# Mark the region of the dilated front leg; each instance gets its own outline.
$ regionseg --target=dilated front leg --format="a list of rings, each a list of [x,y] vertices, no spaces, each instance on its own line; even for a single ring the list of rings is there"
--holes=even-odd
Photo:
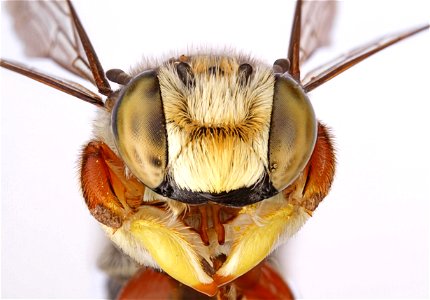
[[[289,200],[290,203],[303,207],[311,215],[313,211],[317,208],[320,203],[328,193],[334,177],[336,160],[335,159],[335,153],[331,136],[326,126],[320,123],[319,122],[317,139],[313,153],[301,176],[290,187],[283,191],[285,198]]]
[[[84,197],[90,212],[96,220],[103,224],[116,229],[120,227],[125,219],[137,208],[142,204],[144,191],[144,186],[133,176],[126,177],[124,163],[106,144],[100,141],[91,141],[84,149],[82,154],[81,175],[81,184]]]

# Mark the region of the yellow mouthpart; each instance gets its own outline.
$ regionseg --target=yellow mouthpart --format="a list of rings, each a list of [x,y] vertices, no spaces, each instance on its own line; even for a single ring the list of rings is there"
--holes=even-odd
[[[133,235],[139,242],[143,244],[152,257],[160,267],[164,271],[177,280],[199,291],[208,295],[214,295],[217,291],[217,286],[213,279],[204,271],[202,262],[206,259],[198,252],[202,247],[201,241],[199,245],[200,236],[187,228],[174,226],[179,224],[169,224],[168,220],[154,218],[148,215],[147,216],[141,215],[142,219],[136,220],[131,223],[130,230]]]
[[[238,234],[234,235],[237,237],[229,254],[225,262],[215,275],[214,278],[218,285],[222,285],[233,280],[249,271],[257,265],[272,252],[277,243],[280,236],[285,233],[294,210],[292,204],[259,217],[259,220],[250,224],[245,227],[237,227]]]
[[[215,274],[209,274],[208,266],[212,266],[208,247],[203,244],[200,235],[184,225],[175,218],[161,218],[157,213],[158,209],[150,207],[141,208],[137,219],[131,221],[129,230],[134,237],[149,253],[162,270],[177,280],[207,295],[212,296],[216,294],[219,287],[239,277],[252,269],[271,253],[278,244],[280,238],[284,239],[296,232],[308,216],[304,211],[294,206],[282,204],[284,205],[261,206],[257,209],[245,210],[234,220],[230,223],[225,225],[232,234],[233,241],[225,262]]]

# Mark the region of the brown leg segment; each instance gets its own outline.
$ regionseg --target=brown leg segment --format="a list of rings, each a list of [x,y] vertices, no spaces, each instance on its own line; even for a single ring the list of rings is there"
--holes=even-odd
[[[274,269],[271,265],[266,262],[262,262],[249,272],[230,283],[221,287],[219,291],[215,297],[209,297],[196,291],[189,287],[180,283],[165,273],[156,271],[150,268],[143,268],[132,277],[124,286],[119,294],[118,299],[176,299],[180,300],[185,299],[215,299],[219,300],[232,299],[232,290],[235,299],[262,300],[260,299],[275,300],[293,300],[294,296],[288,285]]]
[[[247,299],[269,299],[276,300],[274,299],[290,300],[295,299],[293,294],[287,283],[283,279],[268,262],[263,262],[258,265],[247,273],[235,280],[232,284],[236,285],[238,294],[243,296]]]
[[[99,222],[112,228],[117,228],[121,227],[123,220],[132,213],[134,209],[141,205],[144,191],[144,186],[140,183],[134,177],[126,178],[124,165],[121,159],[105,144],[99,141],[92,141],[83,149],[81,171],[81,184],[85,200],[90,212]]]
[[[124,286],[118,295],[118,299],[122,300],[129,299],[145,299],[149,300],[158,299],[185,300],[193,299],[196,300],[200,300],[217,299],[214,297],[209,297],[177,281],[165,273],[154,270],[150,268],[143,268],[133,276]]]
[[[326,126],[319,123],[318,126],[318,134],[315,147],[310,159],[301,176],[288,188],[283,193],[286,198],[305,208],[310,214],[316,209],[319,204],[328,193],[332,183],[335,171],[335,155],[332,143],[332,138]],[[300,191],[300,196],[297,196],[297,191]],[[293,199],[290,197],[294,194]]]

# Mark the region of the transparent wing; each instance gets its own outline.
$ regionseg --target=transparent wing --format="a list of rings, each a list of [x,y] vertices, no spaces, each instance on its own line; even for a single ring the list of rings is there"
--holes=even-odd
[[[429,29],[429,24],[425,24],[425,25],[405,31],[403,32],[385,36],[370,43],[366,44],[344,54],[343,54],[329,62],[309,72],[302,81],[302,85],[307,93],[338,75],[353,66],[374,54],[388,47],[414,35],[418,33]]]
[[[88,60],[83,47],[68,5],[66,1],[7,1],[5,5],[13,20],[15,30],[25,47],[25,54],[31,57],[42,57],[51,59],[56,63],[65,69],[95,84],[95,80],[92,73]]]
[[[100,96],[94,93],[83,86],[77,83],[55,76],[49,75],[43,72],[41,72],[33,68],[29,68],[17,62],[12,61],[4,59],[0,59],[0,66],[40,82],[85,101],[100,107],[104,107],[104,103]]]
[[[295,80],[300,81],[300,66],[314,54],[317,49],[330,43],[330,34],[333,26],[333,22],[336,12],[336,1],[325,0],[315,1],[307,1],[297,0],[291,31],[288,55],[288,59],[278,59],[274,64],[274,72],[279,73],[288,72]]]
[[[65,69],[93,83],[101,94],[108,96],[112,94],[111,88],[95,51],[82,25],[70,0],[64,1],[12,1],[6,2],[6,7],[13,19],[15,30],[25,47],[26,54],[35,57],[44,57],[50,59]],[[0,66],[9,69],[53,87],[96,105],[104,105],[100,97],[79,85],[55,76],[45,74],[36,70],[8,60],[1,59]]]
[[[300,49],[300,66],[304,63],[320,48],[326,46],[330,43],[330,37],[337,9],[337,2],[332,0],[322,0],[318,1],[303,1],[302,8],[301,26]]]

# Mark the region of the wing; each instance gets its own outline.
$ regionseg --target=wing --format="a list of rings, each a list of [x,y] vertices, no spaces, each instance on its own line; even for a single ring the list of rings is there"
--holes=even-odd
[[[71,95],[97,106],[104,107],[104,103],[100,96],[94,93],[83,86],[77,83],[58,77],[52,76],[36,70],[35,69],[31,69],[21,64],[4,59],[0,59],[0,66],[33,79],[57,89],[63,92]]]
[[[301,83],[307,93],[353,66],[374,54],[400,41],[416,34],[429,28],[428,24],[406,31],[406,32],[385,37],[371,43],[355,49],[312,71],[301,80],[300,71],[300,65],[310,58],[317,49],[328,44],[330,40],[330,35],[336,10],[336,1],[306,1],[298,0],[296,6],[291,33],[289,48],[288,59],[279,59],[274,62],[273,69],[275,73],[283,73],[287,72],[297,81]]]
[[[50,59],[65,69],[96,85],[101,94],[108,96],[112,93],[111,89],[99,60],[71,2],[67,1],[9,1],[5,5],[13,20],[16,33],[24,45],[26,54],[32,57],[41,57]],[[17,72],[85,100],[83,94],[87,94],[88,90],[79,91],[80,87],[76,84],[63,79],[50,76],[10,61],[2,60],[1,66]],[[90,103],[100,105],[99,98]],[[74,89],[74,93],[67,92]]]
[[[330,37],[337,9],[337,1],[327,0],[325,1],[304,1],[302,5],[301,35],[300,42],[300,66],[304,63],[320,48],[330,44]]]
[[[7,10],[12,17],[15,31],[25,47],[25,54],[31,57],[42,57],[51,59],[56,63],[65,69],[95,84],[90,67],[78,35],[74,26],[66,1],[10,1],[5,4]]]
[[[300,81],[300,66],[310,58],[319,48],[329,44],[330,40],[330,33],[333,26],[333,22],[336,12],[336,1],[325,0],[317,1],[307,1],[297,0],[296,5],[291,32],[288,55],[288,59],[278,59],[274,64],[274,71],[277,73],[283,73],[288,72],[295,80]]]
[[[408,30],[402,33],[398,33],[383,37],[377,40],[357,48],[340,56],[329,62],[309,72],[302,81],[303,86],[305,91],[308,92],[312,90],[338,75],[358,63],[364,60],[374,54],[392,45],[416,34],[425,30],[429,29],[429,24],[428,24]]]

